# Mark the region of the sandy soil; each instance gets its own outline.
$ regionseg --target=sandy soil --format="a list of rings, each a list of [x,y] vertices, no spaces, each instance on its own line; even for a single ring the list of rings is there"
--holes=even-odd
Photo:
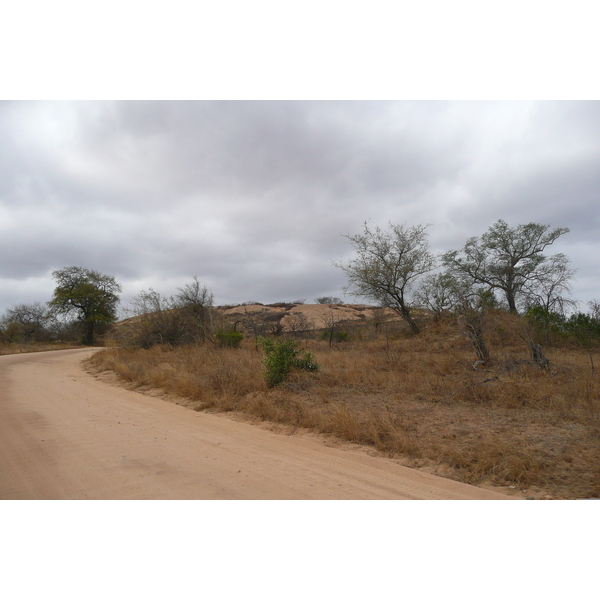
[[[285,435],[220,416],[196,412],[169,402],[110,385],[95,378],[82,369],[81,361],[94,353],[94,348],[0,356],[0,499],[510,499],[505,495],[456,482],[404,467],[389,459],[371,456],[350,446],[330,447],[325,438],[315,435]]]

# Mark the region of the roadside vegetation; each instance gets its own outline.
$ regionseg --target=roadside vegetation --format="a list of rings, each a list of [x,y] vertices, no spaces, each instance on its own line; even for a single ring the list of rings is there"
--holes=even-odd
[[[239,348],[209,344],[182,345],[158,344],[146,349],[135,347],[113,347],[94,355],[88,363],[95,371],[114,371],[125,385],[138,390],[161,389],[178,397],[178,401],[195,410],[236,411],[250,418],[333,435],[344,440],[368,445],[408,465],[468,483],[506,486],[535,497],[572,498],[600,497],[600,379],[592,364],[600,339],[596,337],[585,346],[565,328],[552,330],[544,353],[550,363],[547,369],[536,363],[525,340],[549,334],[533,319],[493,309],[487,315],[484,333],[491,353],[487,366],[476,362],[471,341],[453,317],[419,319],[423,331],[417,336],[398,320],[387,322],[376,331],[371,323],[346,323],[347,339],[331,344],[315,330],[293,340],[290,333],[271,338],[274,345],[287,337],[308,354],[318,368],[289,370],[279,383],[269,379],[268,358],[248,332]]]
[[[117,320],[117,307],[120,300],[117,294],[122,289],[113,277],[80,267],[69,267],[52,272],[57,285],[51,300],[45,303],[37,301],[30,304],[18,304],[7,310],[0,318],[0,354],[46,350],[97,344],[109,326]]]
[[[15,354],[61,350],[73,349],[82,347],[82,345],[77,343],[59,342],[48,343],[36,342],[25,344],[16,343],[6,344],[0,344],[0,356],[4,355]]]
[[[78,339],[89,344],[97,334],[108,349],[95,354],[87,364],[94,373],[114,373],[126,386],[143,391],[160,389],[194,410],[233,411],[248,418],[309,430],[371,447],[407,465],[472,484],[501,486],[535,498],[600,498],[600,377],[597,356],[600,345],[600,302],[591,300],[586,313],[570,296],[570,284],[575,272],[564,254],[546,255],[544,251],[569,230],[531,223],[512,227],[500,220],[479,237],[470,238],[461,249],[434,256],[429,250],[426,226],[409,227],[390,224],[387,230],[365,224],[362,234],[347,237],[356,255],[346,263],[333,263],[349,277],[345,293],[371,301],[371,306],[345,303],[335,296],[318,297],[311,306],[303,300],[265,305],[251,300],[234,306],[214,307],[212,292],[196,279],[167,298],[150,289],[139,293],[128,310],[129,318],[114,325],[118,286],[115,279],[74,267],[54,273],[59,285],[49,306],[14,307],[0,322],[0,341],[3,345],[66,341]]]

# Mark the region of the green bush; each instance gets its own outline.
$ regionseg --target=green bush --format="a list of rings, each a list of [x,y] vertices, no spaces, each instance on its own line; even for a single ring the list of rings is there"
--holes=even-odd
[[[230,330],[226,331],[223,330],[219,330],[216,335],[217,344],[222,347],[239,348],[242,340],[243,340],[243,334],[234,330]]]
[[[588,346],[596,342],[600,341],[600,322],[591,316],[583,313],[578,313],[570,316],[570,317],[563,325],[563,329],[569,334],[575,337],[581,345]]]
[[[564,321],[564,317],[557,313],[548,310],[540,306],[535,306],[528,309],[524,316],[537,333],[542,343],[549,345],[553,344],[565,337]]]
[[[318,366],[314,357],[310,352],[303,350],[298,350],[298,341],[291,339],[287,340],[283,339],[274,340],[260,337],[259,342],[265,353],[265,365],[266,369],[265,378],[269,387],[273,387],[283,382],[292,368],[300,369],[310,371],[318,371]]]
[[[335,342],[343,342],[348,341],[349,337],[349,333],[345,331],[336,331],[332,332],[329,330],[324,330],[321,334],[321,339],[325,341],[329,341],[330,343]]]

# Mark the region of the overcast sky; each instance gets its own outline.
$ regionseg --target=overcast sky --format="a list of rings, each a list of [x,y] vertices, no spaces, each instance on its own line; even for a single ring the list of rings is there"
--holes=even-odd
[[[578,271],[573,289],[581,302],[600,297],[600,102],[592,101],[469,101],[133,101],[113,102],[3,101],[0,110],[0,312],[17,303],[49,300],[54,286],[51,271],[67,266],[81,266],[112,275],[122,284],[124,306],[140,290],[150,288],[169,295],[196,276],[213,291],[217,305],[257,299],[263,303],[329,295],[342,296],[346,278],[330,261],[349,258],[352,249],[343,234],[359,232],[365,219],[385,227],[389,221],[411,225],[430,223],[430,243],[435,252],[461,248],[468,237],[480,235],[499,218],[515,225],[532,221],[571,229],[549,251],[566,253]]]

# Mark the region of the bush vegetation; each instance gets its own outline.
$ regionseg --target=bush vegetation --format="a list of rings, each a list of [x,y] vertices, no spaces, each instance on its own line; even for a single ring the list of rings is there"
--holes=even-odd
[[[283,382],[287,377],[291,369],[297,369],[314,372],[318,370],[318,365],[313,355],[305,350],[299,350],[297,341],[293,339],[276,339],[260,338],[259,343],[265,354],[265,368],[266,366],[265,378],[268,386],[273,387]]]
[[[243,334],[232,329],[226,331],[221,329],[217,332],[216,336],[217,345],[221,347],[235,348],[239,348],[244,337]]]
[[[474,347],[454,318],[443,317],[425,322],[421,334],[379,332],[366,322],[356,326],[351,342],[332,346],[315,331],[300,343],[289,334],[260,341],[258,352],[253,340],[237,349],[210,344],[179,346],[164,344],[145,349],[114,348],[95,354],[90,363],[100,370],[114,370],[129,386],[161,388],[182,397],[190,407],[199,410],[235,411],[258,419],[305,428],[370,446],[409,465],[469,483],[510,486],[540,498],[547,494],[555,498],[599,497],[600,493],[600,381],[589,359],[599,349],[600,339],[590,336],[585,347],[566,327],[544,348],[550,367],[544,370],[532,358],[528,340],[540,340],[543,333],[529,318],[490,308],[482,325],[491,357],[486,366],[475,361]],[[318,369],[301,367],[304,358],[306,366],[318,364]]]
[[[440,261],[429,252],[425,226],[409,227],[390,224],[387,231],[365,224],[362,235],[347,236],[357,255],[347,263],[334,263],[348,275],[348,290],[381,306],[355,321],[346,321],[339,297],[321,297],[316,302],[329,305],[316,324],[297,308],[304,300],[265,306],[252,300],[241,304],[231,315],[213,308],[213,294],[196,279],[167,298],[149,289],[135,298],[130,318],[113,330],[114,347],[94,355],[89,364],[101,371],[112,370],[131,386],[161,388],[180,396],[194,409],[235,410],[252,417],[307,428],[371,446],[409,464],[466,482],[504,485],[563,498],[600,497],[600,384],[593,360],[600,347],[600,303],[593,300],[588,313],[576,312],[576,304],[568,295],[574,272],[566,255],[545,256],[544,250],[569,230],[531,223],[512,227],[500,220],[483,235],[469,239],[462,249],[441,255],[442,272],[436,272]],[[73,267],[54,272],[59,284],[49,305],[16,305],[0,319],[0,344],[15,347],[80,336],[91,343],[96,332],[114,320],[120,287],[112,277]],[[60,313],[71,315],[71,320],[57,321]]]

